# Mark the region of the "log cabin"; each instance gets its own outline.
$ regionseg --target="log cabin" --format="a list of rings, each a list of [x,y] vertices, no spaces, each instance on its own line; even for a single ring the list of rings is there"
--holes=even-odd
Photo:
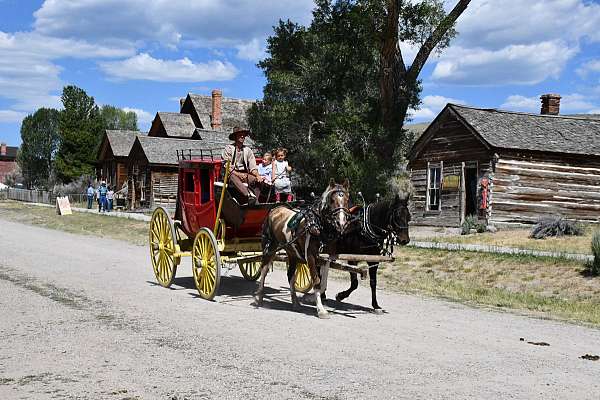
[[[594,115],[559,116],[560,95],[549,94],[541,96],[542,106],[541,114],[534,114],[468,107],[449,103],[423,133],[411,149],[408,166],[414,191],[412,202],[413,223],[418,225],[459,227],[467,215],[475,215],[480,222],[497,225],[532,224],[544,215],[558,215],[571,220],[600,223],[600,119]]]
[[[213,152],[214,156],[219,158],[224,147],[228,142],[227,134],[213,131],[205,131],[203,136],[196,139],[185,139],[139,135],[135,139],[128,157],[128,203],[130,209],[163,207],[174,209],[176,204],[178,179],[178,164],[177,151],[185,150]]]
[[[255,101],[242,99],[223,97],[221,90],[215,89],[210,96],[201,95],[189,93],[186,97],[180,100],[180,112],[183,114],[189,114],[193,121],[194,125],[198,128],[206,130],[213,130],[230,132],[236,126],[248,128],[246,113]]]
[[[115,188],[120,189],[127,180],[127,169],[128,157],[136,137],[143,134],[139,131],[123,130],[106,130],[103,135],[97,154],[97,171],[96,175],[98,180],[105,180],[107,184]]]

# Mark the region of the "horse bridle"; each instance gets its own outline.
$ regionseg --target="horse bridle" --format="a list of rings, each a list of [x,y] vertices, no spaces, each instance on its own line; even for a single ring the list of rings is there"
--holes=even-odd
[[[368,204],[364,212],[363,219],[363,224],[364,230],[370,238],[372,240],[378,242],[387,238],[391,235],[396,233],[401,230],[408,230],[409,228],[408,224],[406,225],[400,225],[397,221],[400,217],[399,215],[402,209],[398,208],[394,209],[389,215],[389,216],[386,228],[374,225],[370,221],[370,210],[373,204]],[[374,228],[382,232],[384,234],[379,234],[372,228]]]

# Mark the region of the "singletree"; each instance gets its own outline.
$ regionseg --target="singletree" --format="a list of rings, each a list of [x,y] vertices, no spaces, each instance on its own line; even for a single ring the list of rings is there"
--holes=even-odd
[[[25,186],[29,188],[48,188],[50,178],[56,153],[59,143],[59,135],[58,131],[59,119],[59,111],[55,109],[43,108],[39,108],[35,113],[24,118],[21,127],[21,135],[22,143],[18,152],[17,161],[21,170]]]
[[[442,51],[456,34],[453,26],[471,0],[460,0],[450,12],[446,13],[443,0],[425,0],[418,2],[399,0],[316,0],[312,23],[307,27],[288,21],[280,21],[267,41],[267,57],[258,64],[265,74],[267,80],[262,100],[249,111],[249,122],[259,144],[266,149],[282,145],[290,150],[290,160],[300,174],[304,185],[314,188],[324,186],[330,176],[349,177],[354,187],[371,194],[384,190],[390,175],[396,172],[410,144],[410,139],[403,127],[409,109],[419,106],[421,88],[419,75],[432,50]],[[414,60],[409,66],[400,49],[401,42],[420,48]]]
[[[83,175],[94,175],[94,170],[96,150],[103,130],[103,122],[98,107],[95,103],[94,98],[88,95],[84,90],[74,86],[65,86],[61,98],[64,109],[60,112],[59,119],[60,144],[55,163],[57,178],[65,184]]]
[[[100,109],[100,113],[105,129],[112,130],[131,130],[136,131],[138,130],[137,121],[137,115],[132,111],[126,111],[110,105],[103,105]]]

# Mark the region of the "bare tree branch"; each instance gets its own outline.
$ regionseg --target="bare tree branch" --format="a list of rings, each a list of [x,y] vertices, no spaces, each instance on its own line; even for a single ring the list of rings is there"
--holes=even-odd
[[[449,28],[453,26],[459,16],[465,11],[471,0],[460,0],[451,11],[436,28],[423,44],[419,50],[411,66],[408,71],[406,78],[407,82],[416,81],[423,67],[433,50],[443,37]]]

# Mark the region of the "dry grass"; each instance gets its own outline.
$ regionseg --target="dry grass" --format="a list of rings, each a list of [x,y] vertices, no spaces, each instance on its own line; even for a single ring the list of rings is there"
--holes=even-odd
[[[54,208],[36,206],[14,201],[0,201],[0,217],[12,221],[41,226],[52,229],[78,234],[90,235],[122,240],[139,245],[146,245],[148,238],[148,222],[117,218],[94,214],[74,212],[72,215],[58,216]]]
[[[468,303],[536,312],[540,312],[546,316],[600,325],[600,279],[588,276],[586,267],[579,262],[556,259],[506,255],[483,254],[472,252],[456,252],[407,248],[403,248],[398,251],[396,261],[380,269],[380,280],[383,286],[389,289],[426,294]]]
[[[470,244],[476,244],[502,246],[536,250],[573,253],[591,254],[590,246],[591,238],[595,228],[587,226],[583,236],[571,236],[555,237],[543,239],[533,239],[529,238],[530,229],[514,229],[500,230],[495,233],[486,232],[479,234],[464,235],[426,236],[421,236],[416,240],[425,241]]]
[[[537,313],[543,316],[600,326],[600,277],[589,277],[582,263],[559,259],[449,251],[420,249],[404,247],[397,250],[395,263],[381,265],[379,275],[379,285],[389,290],[430,295],[474,305],[497,307]],[[135,244],[146,245],[148,222],[113,218],[79,212],[71,216],[57,216],[53,208],[46,208],[8,201],[0,201],[0,218],[76,233],[105,237],[127,241]],[[465,237],[448,237],[439,239],[450,240],[461,239],[468,243],[494,244],[515,247],[526,239],[528,231],[520,230],[509,230],[493,234],[484,234]],[[591,233],[583,238],[567,238],[533,241],[534,244],[544,244],[549,247],[536,247],[545,250],[556,250],[559,242],[564,252],[577,248],[582,252],[589,252]],[[348,275],[340,271],[333,271],[332,276],[337,279],[347,279]],[[585,240],[585,246],[582,242],[577,247],[571,239]],[[565,247],[565,239],[571,244]],[[368,285],[368,281],[363,281],[362,285]]]

